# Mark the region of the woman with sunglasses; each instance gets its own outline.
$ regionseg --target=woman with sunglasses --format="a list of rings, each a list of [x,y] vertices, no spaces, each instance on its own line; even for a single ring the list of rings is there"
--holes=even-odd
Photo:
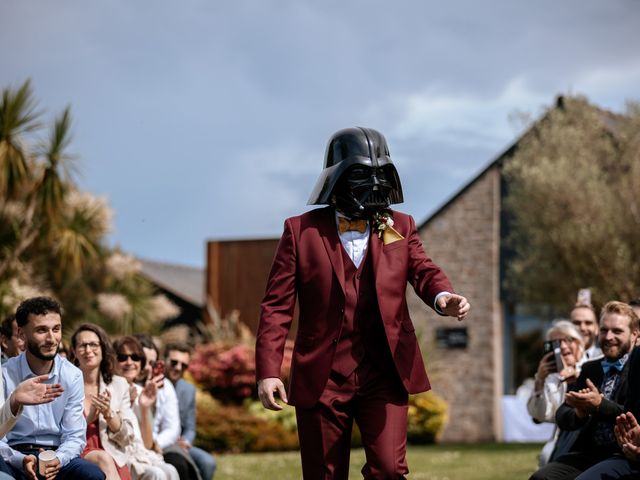
[[[133,424],[135,420],[128,401],[128,385],[125,379],[114,375],[115,360],[112,348],[105,331],[96,325],[86,323],[79,326],[74,333],[71,340],[72,347],[71,352],[73,362],[83,373],[85,394],[84,411],[87,422],[87,443],[81,457],[99,466],[106,476],[106,480],[132,480],[127,466],[125,449],[133,433]]]
[[[116,372],[124,377],[128,384],[128,390],[127,399],[135,414],[136,420],[134,427],[135,433],[132,443],[127,447],[128,463],[134,480],[179,480],[178,472],[173,466],[165,462],[162,455],[151,449],[153,444],[152,431],[152,416],[151,409],[156,400],[156,384],[149,380],[144,388],[137,386],[134,382],[146,364],[146,359],[142,347],[136,338],[128,335],[115,341],[113,347],[116,354]]]

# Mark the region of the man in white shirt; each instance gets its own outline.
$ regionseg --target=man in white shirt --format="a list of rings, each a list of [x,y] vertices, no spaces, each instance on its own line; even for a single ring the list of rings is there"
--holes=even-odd
[[[602,356],[602,352],[597,343],[597,338],[599,330],[598,322],[595,309],[592,305],[586,304],[577,304],[570,313],[570,320],[580,331],[583,337],[585,348],[584,359],[588,361]]]
[[[178,444],[181,431],[181,426],[177,394],[173,385],[169,379],[164,378],[162,385],[158,390],[157,394],[153,428],[154,446],[158,452],[163,454],[165,461],[176,468],[181,480],[200,480],[198,469],[185,449]],[[145,378],[157,375],[161,370],[164,374],[163,362],[159,361],[159,352],[151,337],[145,334],[135,334],[134,336],[140,341],[147,361],[144,372]]]

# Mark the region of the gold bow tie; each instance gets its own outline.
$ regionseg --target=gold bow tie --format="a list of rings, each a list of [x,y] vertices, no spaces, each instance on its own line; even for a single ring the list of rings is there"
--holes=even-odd
[[[342,217],[338,217],[338,228],[340,235],[348,231],[357,231],[363,233],[366,231],[368,223],[366,219],[360,219],[350,220],[346,218]]]

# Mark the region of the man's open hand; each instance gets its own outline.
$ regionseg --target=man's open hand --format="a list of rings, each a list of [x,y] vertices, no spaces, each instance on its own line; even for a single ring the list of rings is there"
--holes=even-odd
[[[640,459],[640,426],[632,413],[628,412],[622,414],[616,418],[616,424],[614,428],[616,439],[626,457],[632,461],[636,461]]]
[[[586,382],[587,387],[579,391],[572,391],[567,393],[565,397],[565,402],[570,406],[576,409],[576,413],[580,418],[584,418],[588,414],[596,412],[602,402],[603,396],[589,378]]]
[[[283,407],[276,402],[274,395],[276,391],[280,397],[286,404],[288,401],[284,384],[279,378],[266,378],[258,381],[258,395],[264,407],[271,410],[281,410]]]
[[[450,316],[457,317],[459,321],[463,320],[470,310],[470,305],[466,298],[460,295],[454,294],[446,294],[440,296],[437,301],[438,307],[443,314]]]

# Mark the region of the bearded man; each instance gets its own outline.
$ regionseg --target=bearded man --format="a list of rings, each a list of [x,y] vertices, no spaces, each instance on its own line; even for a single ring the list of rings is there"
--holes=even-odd
[[[575,432],[574,440],[567,453],[559,456],[531,476],[530,480],[564,480],[600,478],[618,478],[605,475],[590,476],[594,471],[590,469],[600,462],[622,452],[615,435],[616,417],[624,413],[624,405],[629,393],[629,356],[634,347],[640,331],[640,320],[628,304],[617,301],[610,301],[602,308],[599,326],[599,342],[604,358],[586,362],[582,367],[580,375],[575,383],[570,386],[564,402],[556,412],[556,423],[562,430]]]
[[[261,311],[256,347],[256,365],[259,397],[267,409],[280,410],[275,394],[296,408],[304,479],[348,479],[351,432],[354,419],[360,429],[367,460],[362,470],[364,478],[379,479],[405,478],[408,468],[405,456],[408,395],[428,390],[430,386],[408,309],[405,294],[408,281],[424,302],[441,314],[463,319],[471,307],[464,297],[456,294],[443,271],[427,257],[411,216],[392,210],[388,206],[403,202],[401,183],[383,135],[370,128],[349,128],[336,133],[329,139],[325,157],[325,167],[310,197],[309,204],[329,205],[286,220],[269,277]],[[299,325],[295,343],[288,397],[280,375],[285,340],[291,325],[296,297],[299,305]]]
[[[84,385],[82,372],[58,353],[62,332],[61,307],[55,300],[47,297],[35,297],[26,300],[19,305],[16,316],[19,332],[26,346],[25,352],[8,360],[3,367],[4,392],[6,397],[24,380],[35,376],[48,375],[48,383],[59,385],[64,391],[59,397],[49,403],[25,408],[12,429],[0,443],[0,452],[4,460],[12,469],[11,475],[18,479],[36,480],[38,465],[37,456],[41,450],[55,450],[55,459],[45,467],[45,475],[47,479],[81,478],[85,480],[103,480],[106,476],[97,466],[79,457],[86,444],[86,421],[84,415]],[[52,392],[46,390],[45,401]]]

